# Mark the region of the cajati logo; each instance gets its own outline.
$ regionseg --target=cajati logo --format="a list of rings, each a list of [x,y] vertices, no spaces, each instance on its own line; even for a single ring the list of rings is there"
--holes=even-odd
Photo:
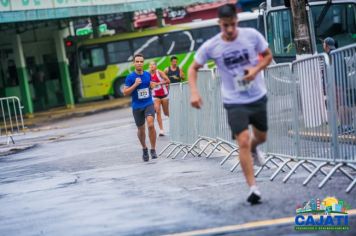
[[[321,201],[319,198],[309,200],[305,202],[301,205],[297,205],[296,209],[295,226],[295,230],[334,230],[339,230],[341,231],[350,229],[349,224],[348,214],[347,212],[351,207],[344,201],[335,197],[327,197]]]

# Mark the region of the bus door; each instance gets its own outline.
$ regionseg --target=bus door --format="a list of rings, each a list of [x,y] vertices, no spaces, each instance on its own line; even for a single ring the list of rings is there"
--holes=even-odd
[[[110,78],[107,78],[105,71],[107,67],[107,61],[106,57],[105,48],[101,46],[95,46],[91,47],[87,47],[79,49],[80,71],[81,85],[81,89],[83,93],[83,97],[93,97],[107,95],[108,91],[111,87]]]

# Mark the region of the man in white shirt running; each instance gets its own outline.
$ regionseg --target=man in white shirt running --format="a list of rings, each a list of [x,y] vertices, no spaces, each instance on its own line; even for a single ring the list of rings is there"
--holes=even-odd
[[[256,30],[252,28],[241,28],[237,27],[238,18],[237,20],[236,8],[234,4],[227,4],[219,7],[218,11],[219,23],[221,32],[204,43],[198,50],[195,56],[195,60],[189,69],[188,75],[191,94],[191,105],[199,109],[202,105],[202,99],[197,88],[197,71],[210,59],[214,60],[216,64],[222,80],[221,88],[224,106],[227,111],[228,120],[232,133],[233,138],[236,139],[240,150],[240,163],[250,190],[247,201],[254,205],[260,203],[261,198],[261,194],[256,185],[254,174],[252,156],[256,165],[262,165],[266,162],[263,156],[256,147],[267,140],[267,99],[266,95],[267,91],[261,71],[269,65],[272,60],[272,54],[264,37]],[[253,128],[253,135],[250,135],[248,127],[251,124]],[[259,55],[262,55],[262,59],[259,59]]]

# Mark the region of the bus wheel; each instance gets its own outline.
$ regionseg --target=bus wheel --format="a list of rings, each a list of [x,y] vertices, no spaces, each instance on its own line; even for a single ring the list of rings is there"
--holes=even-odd
[[[117,99],[118,97],[122,97],[124,96],[123,89],[124,91],[124,87],[125,85],[124,80],[120,79],[118,79],[114,82],[114,88],[113,86],[114,93],[114,95]]]

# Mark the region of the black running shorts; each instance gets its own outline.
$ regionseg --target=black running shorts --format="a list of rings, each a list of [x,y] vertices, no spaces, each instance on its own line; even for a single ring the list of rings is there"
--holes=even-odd
[[[248,104],[224,104],[225,109],[227,110],[228,122],[232,132],[232,138],[235,139],[235,135],[239,135],[243,131],[247,129],[249,124],[253,125],[257,129],[265,133],[268,129],[267,116],[267,96],[263,97],[255,102]]]
[[[155,112],[154,105],[152,104],[148,106],[147,107],[138,109],[132,110],[135,122],[137,127],[139,127],[145,124],[145,121],[146,117],[151,116],[155,117]]]
[[[153,96],[153,98],[162,99],[168,98],[168,95],[163,95],[165,96]]]

